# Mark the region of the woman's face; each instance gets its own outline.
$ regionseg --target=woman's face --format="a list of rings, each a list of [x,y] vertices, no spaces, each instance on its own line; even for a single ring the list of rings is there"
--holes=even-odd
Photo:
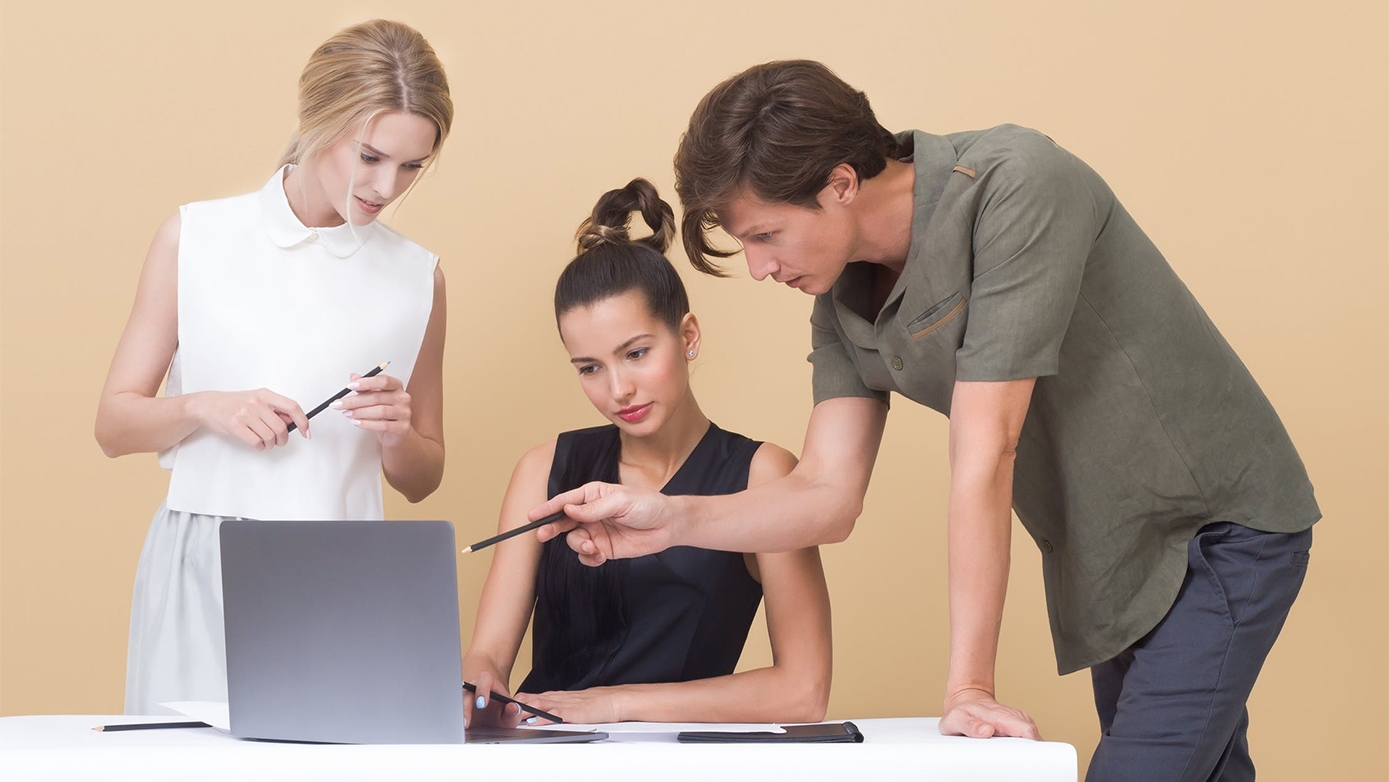
[[[349,221],[355,225],[365,225],[375,220],[383,208],[397,198],[409,187],[432,154],[438,127],[430,120],[417,114],[393,111],[378,114],[366,123],[359,140],[355,134],[350,134],[324,150],[313,162],[310,179],[315,180],[328,208],[337,215],[337,221]]]
[[[678,334],[650,312],[643,293],[632,291],[564,312],[559,321],[561,336],[579,376],[580,385],[595,408],[627,434],[641,437],[657,432],[672,416],[688,393],[688,364],[699,347],[699,328],[693,316],[687,314]]]

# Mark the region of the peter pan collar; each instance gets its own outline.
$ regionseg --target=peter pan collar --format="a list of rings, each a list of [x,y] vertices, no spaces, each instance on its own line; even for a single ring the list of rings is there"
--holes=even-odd
[[[338,226],[310,228],[301,222],[290,207],[283,183],[293,164],[282,167],[275,173],[261,190],[259,199],[264,222],[270,237],[276,246],[287,249],[306,244],[320,243],[333,257],[348,258],[364,246],[379,228],[375,222],[360,226],[351,226],[346,223]]]

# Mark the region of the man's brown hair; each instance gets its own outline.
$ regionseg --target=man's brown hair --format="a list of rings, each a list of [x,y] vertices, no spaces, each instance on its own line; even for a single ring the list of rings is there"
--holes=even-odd
[[[851,87],[822,64],[804,59],[758,64],[716,86],[697,105],[675,156],[676,190],[683,208],[682,241],[693,267],[714,277],[728,274],[708,257],[725,258],[736,253],[711,247],[706,232],[719,225],[715,211],[744,194],[766,201],[818,208],[817,195],[828,183],[833,168],[848,163],[863,181],[883,172],[888,158],[896,155],[898,145],[891,133],[879,124],[864,93]]]

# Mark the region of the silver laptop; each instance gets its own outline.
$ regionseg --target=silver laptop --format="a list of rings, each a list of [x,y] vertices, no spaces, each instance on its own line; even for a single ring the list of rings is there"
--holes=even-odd
[[[230,722],[231,732],[240,738],[337,743],[458,743],[465,742],[455,541],[451,523],[439,521],[230,521],[220,527]],[[466,741],[592,741],[606,737],[598,733],[518,730],[469,733]]]

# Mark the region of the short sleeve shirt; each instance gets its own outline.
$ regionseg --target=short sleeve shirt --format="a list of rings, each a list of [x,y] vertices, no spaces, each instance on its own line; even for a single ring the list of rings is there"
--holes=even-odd
[[[871,312],[875,265],[852,262],[813,308],[811,360],[815,401],[852,395],[886,400],[892,391],[948,415],[955,382],[1037,379],[1015,461],[1013,509],[1042,552],[1044,578],[1058,669],[1065,674],[1112,658],[1152,629],[1172,605],[1186,572],[1186,543],[1207,523],[1223,520],[1274,533],[1304,530],[1321,517],[1307,473],[1282,423],[1253,378],[1166,260],[1093,169],[1036,131],[1008,125],[939,137],[913,130],[898,137],[915,170],[912,242],[903,272],[880,310]]]

